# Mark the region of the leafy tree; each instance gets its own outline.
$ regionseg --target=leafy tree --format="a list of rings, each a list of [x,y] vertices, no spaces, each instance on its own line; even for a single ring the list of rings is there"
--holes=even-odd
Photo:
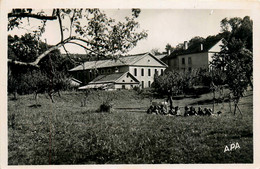
[[[196,36],[194,37],[190,40],[189,41],[188,46],[191,46],[195,44],[203,43],[205,40],[203,37]]]
[[[246,91],[249,85],[253,88],[252,77],[253,66],[252,41],[252,22],[248,16],[247,16],[242,19],[240,18],[223,19],[221,22],[221,26],[224,33],[225,32],[229,31],[230,35],[227,40],[223,41],[224,45],[222,47],[221,52],[215,55],[212,64],[213,69],[221,70],[226,76],[225,82],[228,86],[234,98],[234,102],[235,106],[234,113],[235,114],[237,109],[240,111],[238,104],[245,91]]]
[[[151,53],[155,54],[153,55],[158,55],[162,54],[161,51],[160,53],[158,48],[155,48],[151,50]]]
[[[170,52],[174,51],[174,47],[172,47],[168,42],[165,48],[167,55],[170,50]]]
[[[8,15],[8,30],[10,31],[16,28],[23,26],[23,20],[27,18],[30,23],[30,19],[36,19],[41,21],[41,25],[39,25],[38,29],[33,31],[36,37],[41,37],[45,30],[46,23],[51,20],[59,23],[60,34],[61,36],[60,42],[44,51],[39,53],[34,61],[24,62],[26,61],[13,60],[9,59],[8,61],[15,64],[30,65],[37,67],[41,59],[48,55],[52,51],[61,47],[69,54],[64,44],[73,44],[84,48],[89,56],[95,55],[101,57],[112,58],[127,52],[135,46],[139,40],[141,40],[147,37],[146,31],[138,31],[139,24],[136,20],[140,13],[140,9],[132,9],[132,17],[125,17],[125,22],[117,22],[113,19],[107,17],[105,13],[98,9],[53,9],[52,15],[48,15],[44,10],[38,11],[30,9],[13,9]],[[71,23],[65,26],[64,24],[67,20]],[[65,38],[65,33],[69,35]]]
[[[25,66],[9,62],[8,67],[8,72],[9,74],[8,79],[8,92],[13,93],[15,98],[18,97],[16,93],[23,94],[35,93],[36,94],[46,92],[50,93],[54,91],[58,91],[63,89],[69,84],[64,82],[68,79],[68,75],[63,73],[68,71],[69,64],[60,54],[59,50],[54,50],[39,62],[40,69],[37,69],[34,67]],[[27,62],[36,58],[39,51],[45,51],[49,46],[45,43],[37,40],[37,38],[32,34],[25,34],[20,38],[16,36],[8,36],[8,58],[17,60]]]
[[[186,71],[182,72],[178,71],[168,71],[163,75],[160,76],[156,75],[155,74],[154,81],[154,82],[152,86],[158,94],[159,92],[160,94],[161,95],[165,95],[169,98],[166,100],[171,100],[172,96],[175,96],[181,94],[185,94],[189,92],[197,83],[198,72],[197,70],[194,70],[190,71]],[[169,103],[172,104],[172,102]],[[171,105],[170,105],[171,107],[173,106]]]

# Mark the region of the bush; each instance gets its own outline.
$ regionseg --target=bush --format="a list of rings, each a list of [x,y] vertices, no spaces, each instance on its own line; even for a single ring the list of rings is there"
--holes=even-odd
[[[107,112],[111,113],[112,109],[112,104],[108,102],[104,102],[100,105],[99,112]]]

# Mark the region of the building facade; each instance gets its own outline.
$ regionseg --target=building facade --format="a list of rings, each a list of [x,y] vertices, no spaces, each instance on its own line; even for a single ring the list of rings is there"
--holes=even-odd
[[[219,52],[221,51],[222,39],[218,40],[214,41],[201,43],[197,44],[193,44],[193,46],[187,47],[187,46],[181,51],[174,52],[174,51],[169,55],[161,59],[168,65],[168,70],[186,71],[190,71],[193,69],[204,68],[208,68],[210,63],[212,60],[214,55]]]
[[[141,88],[146,88],[151,86],[154,80],[154,74],[162,75],[164,71],[168,66],[163,62],[150,53],[143,53],[145,54],[132,55],[121,57],[116,60],[110,60],[90,61],[85,63],[74,68],[69,71],[73,76],[75,78],[83,82],[84,85],[90,84],[96,78],[101,75],[108,75],[116,73],[124,73],[129,72],[132,76],[138,80],[140,84],[139,84]],[[123,84],[120,86],[123,87]]]

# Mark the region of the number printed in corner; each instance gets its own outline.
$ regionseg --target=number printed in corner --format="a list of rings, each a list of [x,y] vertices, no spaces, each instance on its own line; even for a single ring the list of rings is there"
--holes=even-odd
[[[224,152],[234,151],[241,148],[240,147],[240,146],[238,142],[234,143],[233,143],[229,145],[226,145],[224,149]]]

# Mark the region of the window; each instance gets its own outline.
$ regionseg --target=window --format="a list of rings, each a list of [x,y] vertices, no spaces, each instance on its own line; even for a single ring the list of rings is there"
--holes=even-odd
[[[141,76],[144,76],[144,69],[142,67],[141,72]]]
[[[182,64],[185,64],[185,58],[182,58]]]
[[[148,76],[151,76],[151,69],[148,69]]]
[[[101,72],[101,74],[104,74],[104,69],[102,69]]]
[[[122,89],[125,89],[125,85],[122,85]]]
[[[188,59],[188,64],[192,64],[192,61],[190,56]]]
[[[148,81],[148,87],[151,87],[151,81]]]
[[[137,76],[137,69],[135,67],[134,71],[134,75]]]
[[[108,68],[107,73],[110,73],[111,71],[111,69],[109,69]]]
[[[190,67],[188,69],[191,73],[192,68]]]
[[[158,74],[157,69],[155,69],[155,73],[153,74]]]
[[[161,69],[161,75],[163,75],[163,69]]]
[[[130,81],[133,82],[133,80]]]
[[[142,81],[142,88],[144,88],[144,81]]]
[[[92,72],[90,70],[89,75],[90,80],[92,77]]]

